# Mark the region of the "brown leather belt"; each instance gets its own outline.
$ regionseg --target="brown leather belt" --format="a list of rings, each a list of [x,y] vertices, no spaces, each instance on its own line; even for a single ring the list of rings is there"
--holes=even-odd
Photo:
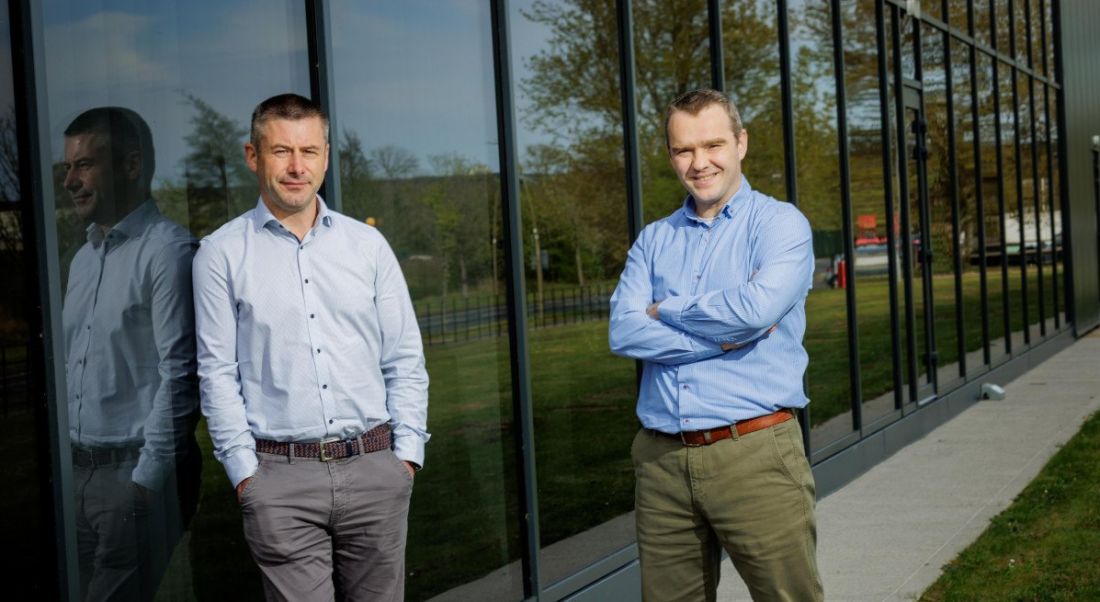
[[[319,442],[298,443],[294,442],[282,442],[260,439],[256,439],[256,452],[283,455],[293,458],[316,458],[323,462],[390,449],[392,445],[391,429],[388,424],[383,424],[357,437],[343,440],[327,440]]]
[[[667,437],[680,440],[686,446],[691,447],[706,446],[721,440],[732,438],[734,429],[738,436],[744,436],[750,433],[777,425],[794,418],[794,411],[785,407],[773,413],[746,420],[740,421],[735,424],[702,431],[689,431],[673,434],[656,431],[651,432]]]

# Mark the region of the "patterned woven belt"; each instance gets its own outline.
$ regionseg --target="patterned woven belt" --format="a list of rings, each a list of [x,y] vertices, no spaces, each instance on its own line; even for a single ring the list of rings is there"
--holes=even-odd
[[[295,458],[316,458],[323,462],[390,449],[392,445],[391,429],[388,424],[383,424],[357,437],[343,440],[327,440],[319,442],[300,443],[292,442],[282,442],[260,439],[256,439],[256,452],[283,455]]]

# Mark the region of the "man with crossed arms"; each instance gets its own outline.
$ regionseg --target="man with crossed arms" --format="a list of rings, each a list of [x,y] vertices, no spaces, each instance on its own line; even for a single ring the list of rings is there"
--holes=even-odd
[[[823,600],[816,560],[815,488],[793,410],[808,404],[802,384],[808,357],[802,343],[806,323],[805,301],[811,282],[814,263],[809,222],[795,207],[753,190],[740,171],[749,141],[735,106],[718,90],[697,90],[680,95],[669,107],[666,118],[667,146],[673,168],[688,194],[681,209],[645,228],[633,246],[611,304],[610,343],[613,353],[644,361],[637,411],[642,427],[631,446],[636,478],[635,512],[644,600],[715,600],[721,551],[726,550],[755,600]]]

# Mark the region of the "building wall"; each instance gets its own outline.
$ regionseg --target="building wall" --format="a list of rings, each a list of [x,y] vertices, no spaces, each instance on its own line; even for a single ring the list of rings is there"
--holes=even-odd
[[[3,289],[4,403],[0,442],[11,446],[19,492],[0,517],[13,540],[53,529],[57,536],[34,549],[34,560],[2,567],[5,582],[27,584],[27,596],[53,591],[75,599],[90,569],[81,569],[77,543],[82,522],[81,429],[101,416],[80,409],[80,357],[64,330],[93,312],[69,302],[75,253],[87,242],[86,226],[73,206],[79,190],[65,179],[65,128],[80,112],[96,106],[123,106],[140,113],[152,130],[157,165],[152,195],[166,217],[198,239],[257,203],[257,184],[241,158],[251,109],[262,98],[288,91],[315,96],[332,114],[332,159],[324,194],[330,206],[378,228],[395,250],[413,295],[432,383],[427,461],[418,478],[411,508],[407,581],[410,600],[448,594],[452,599],[603,598],[637,595],[630,442],[635,433],[636,364],[611,354],[606,341],[608,300],[637,229],[679,208],[684,198],[663,150],[663,108],[677,93],[696,86],[721,86],[739,103],[751,144],[743,169],[754,188],[797,205],[812,224],[818,272],[807,302],[810,410],[799,414],[821,493],[827,493],[973,402],[979,382],[1003,380],[1050,354],[1097,314],[1095,229],[1090,231],[1089,160],[1076,137],[1096,130],[1096,110],[1078,90],[1095,91],[1086,25],[1096,10],[1073,2],[1061,9],[1078,45],[1065,47],[1066,110],[1058,110],[1051,2],[967,2],[706,0],[421,2],[260,0],[20,1],[11,3],[11,68],[0,71],[0,99],[9,98],[19,188],[6,198],[0,226],[23,223],[25,247],[2,247],[5,274],[23,286]],[[197,511],[161,585],[166,596],[252,599],[260,595],[257,572],[241,535],[239,510],[201,422],[194,431],[204,462]],[[1066,314],[1067,253],[1073,257],[1074,313]],[[1058,215],[1066,216],[1073,238],[1059,243]],[[1071,206],[1060,207],[1062,180]],[[149,366],[137,361],[118,377]]]
[[[1067,217],[1073,242],[1075,322],[1079,332],[1085,332],[1100,323],[1100,257],[1094,165],[1094,154],[1099,148],[1093,137],[1100,135],[1100,76],[1095,63],[1098,53],[1097,28],[1100,23],[1100,5],[1089,2],[1064,1],[1059,3],[1061,8],[1064,117],[1067,125],[1064,144],[1066,169],[1065,192],[1069,209]]]

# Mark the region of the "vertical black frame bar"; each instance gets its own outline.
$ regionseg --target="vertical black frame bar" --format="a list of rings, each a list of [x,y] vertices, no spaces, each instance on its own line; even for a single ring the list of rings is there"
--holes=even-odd
[[[922,83],[918,106],[918,123],[914,139],[916,156],[918,209],[920,224],[921,247],[919,256],[921,264],[923,334],[925,342],[925,354],[920,358],[926,368],[926,378],[934,396],[938,388],[938,358],[935,335],[935,307],[933,269],[933,253],[931,231],[930,199],[928,192],[927,161],[928,155],[927,114],[925,108],[923,84],[923,29],[921,19],[915,16],[912,20],[913,30],[913,44],[915,79]],[[918,385],[918,393],[922,387]],[[919,403],[925,400],[917,399]]]
[[[331,7],[327,7],[322,0],[305,0],[305,10],[311,99],[320,104],[329,118],[329,135],[330,153],[328,170],[320,193],[330,207],[338,211],[343,211],[340,176],[339,143],[339,131],[334,102],[332,47]]]
[[[965,319],[960,239],[961,235],[960,218],[961,211],[959,193],[956,132],[955,125],[954,76],[953,70],[952,35],[946,28],[943,32],[943,57],[945,81],[946,123],[949,187],[951,198],[952,241],[956,334],[956,351],[959,377],[965,377],[967,370],[966,362]],[[945,21],[949,21],[949,0],[943,0],[941,7]]]
[[[830,5],[834,68],[836,91],[837,135],[841,191],[842,233],[844,241],[846,287],[845,291],[847,312],[850,395],[852,415],[852,430],[859,432],[862,427],[862,397],[859,350],[854,261],[855,256],[853,240],[849,149],[843,38],[843,23],[840,0],[832,0]]]
[[[1018,216],[1018,232],[1020,239],[1021,310],[1022,319],[1023,343],[1026,347],[1030,343],[1029,300],[1029,288],[1027,264],[1026,226],[1021,167],[1019,101],[1019,73],[1015,63],[1017,44],[1015,10],[1014,0],[1008,0],[1007,9],[1008,13],[1009,45],[1009,54],[1013,59],[1013,63],[1007,63],[1010,73],[1010,84],[1012,88],[1012,104],[1014,167],[1016,200]]]
[[[724,55],[723,33],[722,28],[721,6],[722,0],[707,0],[708,12],[709,46],[711,73],[711,84],[714,89],[725,92]]]
[[[632,0],[616,0],[616,20],[619,49],[620,96],[622,120],[624,153],[624,170],[627,199],[627,225],[629,241],[633,244],[644,227],[643,192],[641,178],[641,165],[636,117],[635,72],[633,28]],[[640,387],[644,364],[638,359],[635,363],[635,375],[636,385]]]
[[[985,204],[983,185],[981,149],[980,100],[978,89],[978,78],[979,52],[976,46],[976,27],[974,15],[974,5],[973,1],[968,4],[969,32],[974,44],[969,45],[970,79],[972,134],[974,150],[974,166],[975,194],[978,236],[980,305],[983,355],[983,365],[991,366],[991,342],[989,318],[988,280],[987,267],[988,262],[987,247]]]
[[[1062,223],[1063,249],[1071,250],[1073,237],[1069,221],[1069,196],[1064,177],[1067,172],[1067,150],[1064,89],[1060,86],[1054,88],[1056,105],[1058,109],[1057,118],[1058,146],[1059,204]],[[1065,304],[1066,324],[1072,323],[1076,332],[1076,310],[1073,252],[1063,252],[1064,270],[1063,280]],[[1060,0],[1051,0],[1052,32],[1054,39],[1054,82],[1061,83],[1064,79],[1063,46],[1060,42],[1061,38],[1061,23]]]
[[[904,101],[904,87],[902,71],[902,49],[900,8],[892,5],[891,39],[893,48],[895,122],[897,137],[897,151],[896,156],[901,217],[900,222],[903,265],[901,272],[903,280],[902,292],[905,301],[904,316],[906,331],[906,362],[908,378],[909,401],[916,402],[918,394],[918,372],[916,362],[916,328],[913,307],[912,280],[912,253],[908,169],[906,155],[906,109]]]
[[[635,72],[632,4],[631,0],[616,0],[616,8],[618,32],[620,68],[620,88],[624,152],[624,164],[626,180],[628,235],[632,243],[644,228],[640,156],[636,119]],[[639,363],[639,377],[641,368]]]
[[[793,114],[792,81],[790,62],[790,36],[787,0],[776,0],[776,18],[779,52],[781,107],[784,147],[785,171],[784,175],[787,200],[795,207],[799,206],[797,190],[795,136],[795,127]],[[808,458],[811,453],[811,436],[810,409],[808,405],[798,410],[798,418],[801,428],[804,450]],[[808,373],[803,376],[804,391],[808,391]]]
[[[888,256],[889,297],[892,350],[892,372],[895,409],[900,410],[903,404],[902,386],[903,382],[901,361],[902,355],[897,296],[898,267],[897,262],[897,236],[893,228],[896,218],[894,207],[892,136],[892,125],[890,120],[888,70],[886,59],[885,0],[876,0],[876,38],[879,91],[885,211],[889,251]]]
[[[57,400],[57,372],[64,372],[63,357],[55,352],[61,339],[60,313],[51,310],[60,306],[60,289],[49,275],[59,273],[57,261],[51,261],[50,249],[56,247],[56,236],[50,226],[53,218],[44,201],[47,197],[43,187],[50,176],[42,168],[45,155],[41,142],[43,133],[50,130],[38,123],[46,102],[39,79],[44,73],[43,43],[36,33],[42,31],[41,7],[35,0],[9,0],[8,9],[13,87],[16,91],[13,109],[16,122],[17,160],[24,256],[28,263],[26,273],[27,294],[37,297],[32,307],[27,308],[28,330],[32,334],[28,347],[28,394],[33,405],[33,426],[37,436],[34,452],[40,460],[38,478],[42,502],[47,505],[42,514],[45,519],[42,549],[53,562],[41,567],[35,576],[25,576],[42,585],[42,598],[79,599],[79,578],[75,544],[75,529],[70,492],[73,483],[71,467],[61,460],[69,455],[68,433],[57,428],[61,412]]]
[[[1059,251],[1055,217],[1055,203],[1053,187],[1053,160],[1051,140],[1050,92],[1052,88],[1049,82],[1054,79],[1051,75],[1055,68],[1050,63],[1053,57],[1048,60],[1044,55],[1043,66],[1043,74],[1048,81],[1042,84],[1045,135],[1044,140],[1046,147],[1046,172],[1048,179],[1048,187],[1047,200],[1051,218],[1050,228],[1052,251],[1052,286],[1054,326],[1056,331],[1061,329],[1061,317],[1059,309],[1058,266]],[[1046,20],[1046,0],[1039,0],[1040,31],[1041,43],[1044,53],[1047,47]]]
[[[536,464],[527,332],[520,191],[517,156],[516,125],[514,109],[507,0],[492,0],[491,5],[492,34],[501,192],[501,207],[504,226],[502,234],[505,247],[505,273],[509,276],[506,284],[509,344],[513,403],[513,419],[516,425],[514,436],[519,505],[522,510],[521,546],[524,597],[536,597],[540,591],[540,571],[539,561],[540,543]]]
[[[1035,64],[1036,58],[1033,52],[1032,23],[1031,19],[1032,7],[1028,0],[1017,0],[1025,3],[1025,21],[1027,56],[1032,74],[1023,74],[1027,79],[1030,128],[1030,142],[1032,190],[1035,220],[1036,250],[1036,273],[1040,336],[1044,338],[1047,336],[1047,324],[1044,275],[1044,258],[1045,254],[1043,242],[1041,212],[1041,196],[1039,183],[1038,136],[1036,129],[1036,105]]]
[[[991,40],[995,53],[991,56],[993,89],[994,115],[994,134],[996,171],[997,175],[996,184],[1000,238],[1000,262],[1002,282],[1002,300],[1005,355],[1012,355],[1011,319],[1008,260],[1007,255],[1003,157],[1001,118],[1000,61],[997,55],[996,6],[990,1],[990,18],[992,25]]]

